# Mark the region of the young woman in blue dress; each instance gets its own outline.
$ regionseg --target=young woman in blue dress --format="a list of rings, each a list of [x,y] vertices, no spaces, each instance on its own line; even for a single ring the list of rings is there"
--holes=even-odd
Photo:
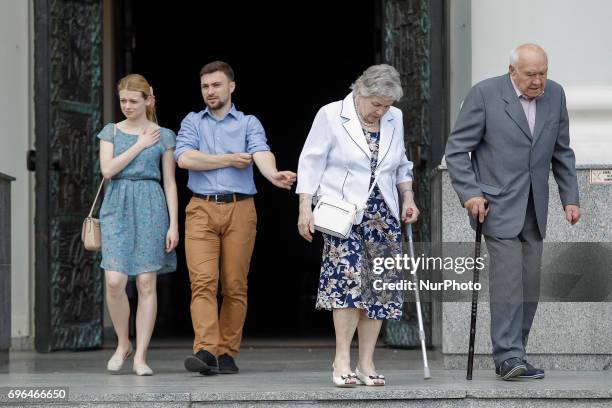
[[[157,311],[156,278],[158,273],[173,272],[176,268],[176,256],[174,250],[179,241],[178,224],[178,203],[173,154],[176,136],[171,130],[160,127],[157,123],[153,90],[145,78],[137,74],[131,74],[121,79],[118,84],[119,101],[125,120],[115,124],[107,124],[98,135],[100,142],[100,164],[103,177],[109,181],[100,212],[100,219],[102,234],[102,257],[101,268],[105,269],[106,299],[110,315],[118,340],[117,350],[107,363],[107,369],[112,372],[120,371],[126,359],[134,353],[129,337],[129,323],[130,309],[125,289],[129,278],[135,279],[138,293],[138,303],[136,317],[136,347],[133,363],[133,371],[138,375],[153,375],[153,370],[146,364],[146,353],[153,330]],[[163,191],[160,183],[163,179]]]

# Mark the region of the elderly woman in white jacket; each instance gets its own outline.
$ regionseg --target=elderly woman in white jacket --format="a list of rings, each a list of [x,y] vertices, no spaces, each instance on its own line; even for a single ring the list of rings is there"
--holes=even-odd
[[[392,256],[401,252],[401,222],[412,223],[416,221],[419,213],[414,201],[412,189],[412,163],[406,158],[402,112],[391,105],[403,96],[399,73],[388,64],[370,66],[351,86],[353,91],[342,100],[331,103],[321,108],[315,118],[299,159],[297,192],[300,196],[298,228],[301,236],[310,242],[315,229],[312,208],[313,198],[329,196],[357,205],[359,209],[349,236],[345,239],[325,234],[323,256],[316,309],[332,310],[336,337],[336,351],[332,378],[335,385],[341,387],[352,387],[357,384],[372,385],[385,385],[385,377],[376,372],[373,356],[377,339],[384,320],[401,318],[402,296],[367,296],[369,282],[365,277],[368,259],[372,259],[371,248],[386,248],[376,253],[386,253]],[[350,361],[350,345],[356,329],[359,337],[359,360],[353,372]]]

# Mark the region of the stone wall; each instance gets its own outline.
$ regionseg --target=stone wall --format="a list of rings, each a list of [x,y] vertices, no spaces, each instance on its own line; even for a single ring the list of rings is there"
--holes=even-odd
[[[552,173],[550,177],[550,197],[548,227],[543,258],[542,283],[542,298],[535,319],[527,349],[530,361],[545,368],[586,369],[605,369],[612,365],[612,286],[612,184],[594,184],[589,181],[591,170],[608,169],[612,166],[578,166],[578,176],[581,198],[582,218],[577,225],[571,227],[565,219]],[[473,246],[475,232],[470,228],[466,211],[462,208],[450,182],[448,173],[442,165],[434,175],[432,182],[432,233],[434,242],[463,242]],[[437,302],[433,306],[433,343],[443,353],[445,366],[449,368],[465,368],[467,359],[470,313],[470,302]],[[487,282],[486,272],[480,276],[484,286],[479,296],[475,367],[492,368]]]

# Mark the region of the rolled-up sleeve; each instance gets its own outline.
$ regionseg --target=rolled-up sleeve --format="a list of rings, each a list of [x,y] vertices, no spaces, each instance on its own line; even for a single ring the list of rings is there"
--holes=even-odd
[[[268,146],[266,137],[264,129],[261,123],[257,118],[253,116],[249,116],[247,123],[246,139],[247,143],[247,153],[251,154],[262,151],[270,151],[270,147]]]
[[[190,112],[183,120],[176,139],[176,147],[174,153],[174,158],[177,162],[179,158],[184,152],[191,150],[199,151],[200,143],[197,128],[197,124],[198,114],[194,112]]]
[[[327,165],[327,157],[331,148],[331,141],[329,124],[324,111],[321,109],[316,115],[300,156],[298,165],[296,193],[302,193],[314,195],[318,189],[324,172]]]

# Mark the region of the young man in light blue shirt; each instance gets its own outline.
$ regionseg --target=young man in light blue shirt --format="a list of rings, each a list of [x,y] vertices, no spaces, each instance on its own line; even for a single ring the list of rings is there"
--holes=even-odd
[[[226,62],[216,61],[204,66],[200,73],[201,92],[207,108],[203,111],[189,113],[181,124],[174,155],[179,167],[189,170],[188,188],[194,193],[186,209],[185,250],[192,291],[191,314],[195,337],[193,348],[194,354],[185,360],[185,369],[205,375],[238,373],[234,360],[239,350],[247,303],[247,276],[255,240],[257,217],[253,199],[256,190],[253,178],[253,162],[266,179],[279,188],[290,189],[296,179],[296,174],[290,171],[277,171],[275,158],[267,144],[264,129],[257,118],[238,111],[232,103],[231,96],[235,88],[234,72]],[[222,287],[223,299],[220,314],[217,303],[217,291],[219,279]]]

